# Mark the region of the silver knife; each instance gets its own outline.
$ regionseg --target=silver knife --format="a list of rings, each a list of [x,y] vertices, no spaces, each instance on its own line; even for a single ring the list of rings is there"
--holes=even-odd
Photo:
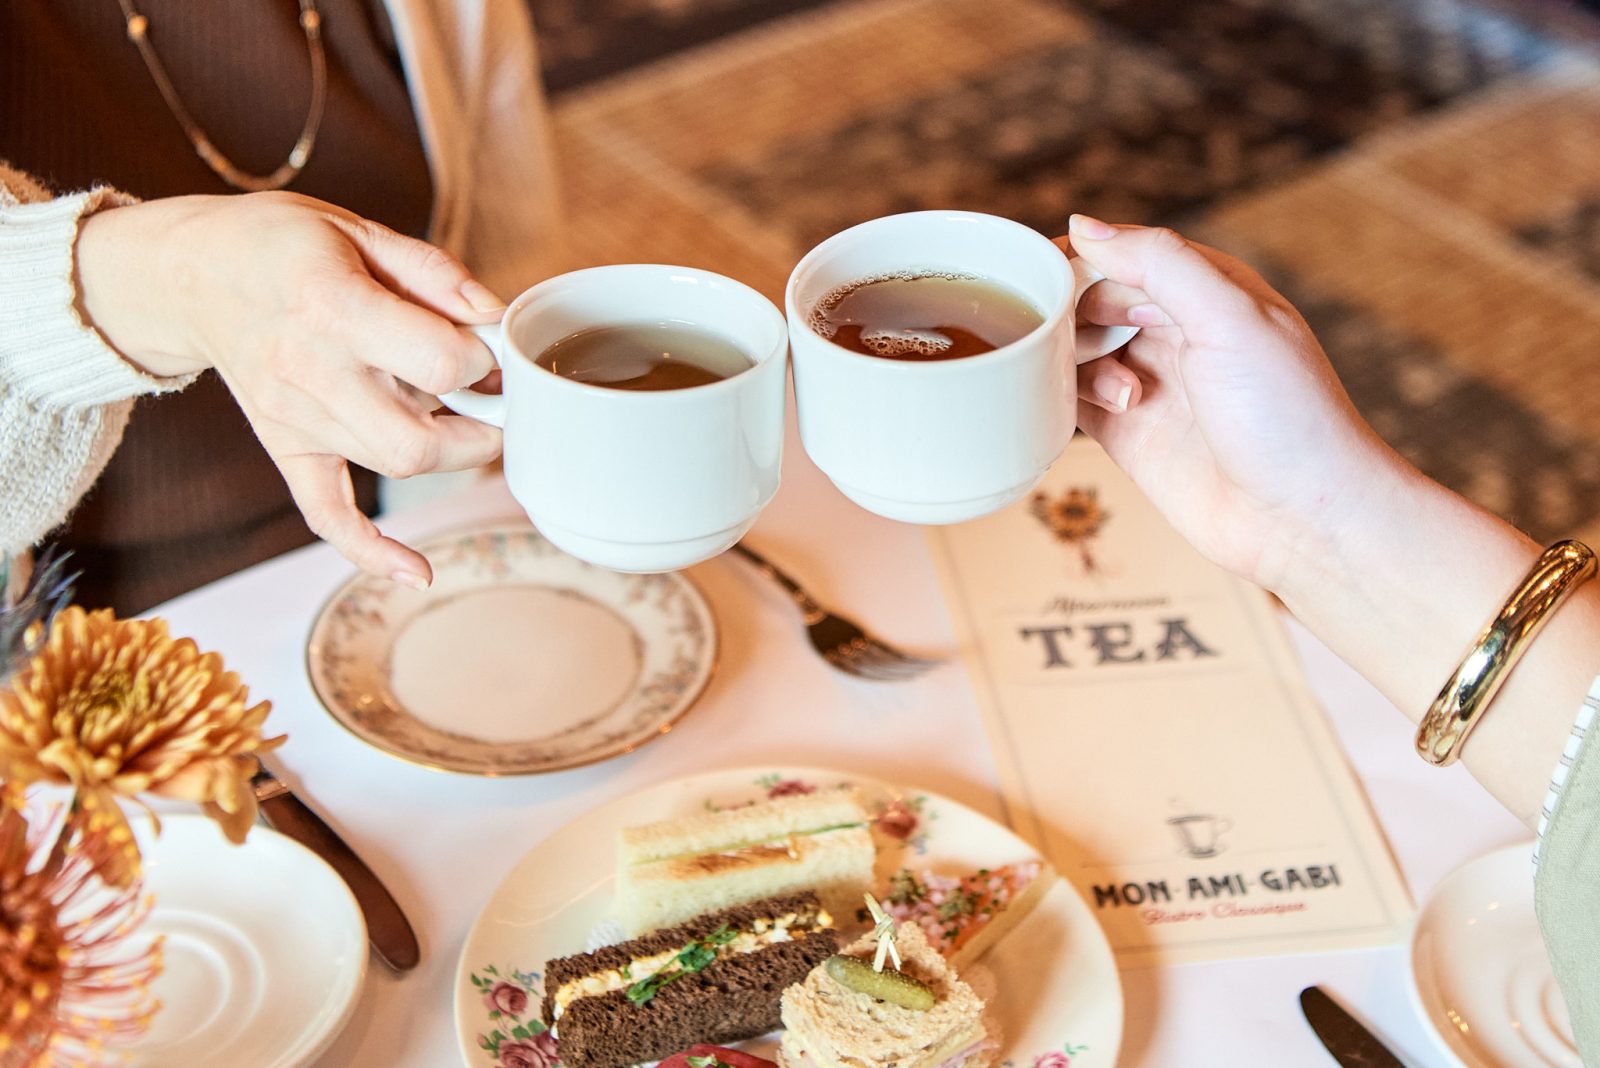
[[[396,972],[409,971],[419,963],[420,951],[414,930],[392,895],[360,857],[316,814],[297,797],[258,760],[258,770],[250,782],[261,813],[268,825],[310,849],[330,865],[352,890],[365,919],[370,942],[380,959]]]
[[[1303,989],[1300,996],[1303,1014],[1317,1036],[1342,1068],[1405,1068],[1402,1063],[1372,1032],[1338,1004],[1321,987],[1314,986]]]

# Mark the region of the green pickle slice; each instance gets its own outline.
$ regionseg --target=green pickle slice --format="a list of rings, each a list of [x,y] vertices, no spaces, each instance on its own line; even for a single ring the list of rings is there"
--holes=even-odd
[[[874,970],[870,962],[852,956],[834,955],[824,963],[828,975],[850,990],[915,1011],[926,1011],[934,1007],[936,1000],[933,990],[923,982],[907,974],[887,968],[880,972]]]

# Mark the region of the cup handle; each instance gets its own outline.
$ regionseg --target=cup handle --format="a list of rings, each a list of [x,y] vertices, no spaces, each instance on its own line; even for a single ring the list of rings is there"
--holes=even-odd
[[[502,392],[498,394],[481,393],[471,389],[459,389],[438,396],[439,401],[456,413],[499,428],[504,428],[507,408],[507,401],[502,377]],[[490,351],[497,365],[503,368],[505,337],[502,325],[497,323],[486,325],[472,325],[467,327]]]
[[[1079,325],[1076,331],[1076,343],[1075,362],[1080,365],[1108,354],[1124,345],[1138,333],[1140,327],[1128,325],[1113,326]],[[1072,308],[1074,315],[1080,301],[1090,287],[1106,278],[1082,257],[1070,257],[1069,261],[1074,277]]]

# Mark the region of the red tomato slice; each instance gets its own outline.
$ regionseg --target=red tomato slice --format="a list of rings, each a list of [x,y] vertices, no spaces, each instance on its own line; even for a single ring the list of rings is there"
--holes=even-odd
[[[687,1060],[691,1057],[710,1057],[729,1068],[778,1068],[774,1062],[748,1053],[726,1047],[704,1044],[698,1044],[685,1051],[674,1055],[659,1062],[658,1068],[693,1068]],[[705,1068],[715,1068],[709,1063]]]

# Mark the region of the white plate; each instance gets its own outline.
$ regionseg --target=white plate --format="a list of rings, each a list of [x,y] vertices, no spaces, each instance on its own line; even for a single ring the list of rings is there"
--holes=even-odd
[[[1517,845],[1483,856],[1459,868],[1438,884],[1418,915],[1411,943],[1411,979],[1418,1010],[1441,1049],[1457,1064],[1470,1068],[1581,1068],[1566,1009],[1546,955],[1535,914],[1530,845]]]
[[[188,814],[163,816],[160,838],[151,839],[147,820],[133,819],[143,852],[147,889],[156,899],[143,930],[164,935],[163,971],[151,988],[162,1004],[149,1030],[133,1048],[132,1068],[290,1068],[308,1063],[327,1047],[349,1019],[364,980],[368,958],[366,929],[358,905],[345,883],[326,863],[298,843],[262,826],[252,828],[245,846],[232,846],[209,818]]]
[[[696,587],[681,574],[623,574],[599,568],[561,552],[525,523],[505,523],[441,536],[419,546],[434,567],[434,585],[420,592],[369,576],[358,576],[335,593],[314,622],[308,646],[308,670],[314,690],[334,719],[358,737],[393,756],[437,769],[481,775],[529,774],[568,768],[622,755],[663,734],[692,706],[713,673],[718,640],[709,607]]]
[[[504,880],[476,921],[464,945],[456,976],[455,1011],[460,1050],[468,1068],[495,1068],[498,1060],[482,1047],[482,1038],[497,1031],[532,1044],[523,1063],[548,1068],[547,1039],[538,1020],[541,973],[548,959],[586,950],[590,933],[610,918],[616,832],[622,827],[699,811],[709,805],[730,806],[782,792],[851,782],[859,786],[869,807],[880,812],[893,805],[894,818],[878,821],[880,877],[906,865],[963,872],[1032,858],[1037,852],[1003,826],[951,800],[927,792],[899,789],[865,778],[816,769],[735,769],[671,781],[615,801],[559,830],[533,849]],[[990,1001],[1005,1032],[1001,1062],[1017,1068],[1112,1068],[1120,1046],[1123,1014],[1120,980],[1109,945],[1088,908],[1067,883],[1059,880],[1028,918],[967,971],[976,983],[987,970],[998,992]],[[744,1045],[770,1058],[777,1043],[769,1038]],[[500,1008],[516,1007],[518,1012],[493,1015],[489,1000],[498,987]]]

